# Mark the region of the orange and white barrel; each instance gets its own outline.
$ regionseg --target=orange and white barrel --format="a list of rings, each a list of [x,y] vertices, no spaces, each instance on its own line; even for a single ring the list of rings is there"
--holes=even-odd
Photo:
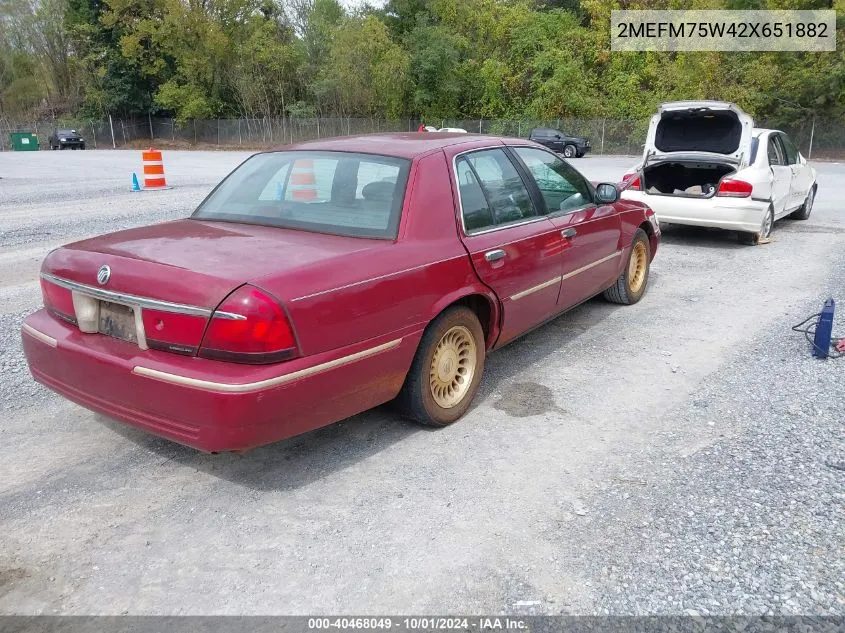
[[[164,189],[168,188],[166,182],[161,151],[151,148],[142,152],[144,181],[144,190]]]
[[[298,201],[313,201],[318,198],[318,194],[313,161],[312,159],[298,159],[294,161],[289,180],[289,190],[291,199]]]

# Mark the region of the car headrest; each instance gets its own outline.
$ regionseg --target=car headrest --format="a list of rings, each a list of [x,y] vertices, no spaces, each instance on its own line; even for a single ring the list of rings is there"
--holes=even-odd
[[[366,200],[388,201],[392,200],[395,187],[395,183],[388,181],[378,181],[369,183],[362,188],[362,197]]]

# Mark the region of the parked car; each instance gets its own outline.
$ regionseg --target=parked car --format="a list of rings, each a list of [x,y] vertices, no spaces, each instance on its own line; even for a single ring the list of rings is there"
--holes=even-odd
[[[651,121],[642,161],[623,177],[623,199],[643,202],[653,208],[661,222],[736,230],[744,242],[754,244],[769,236],[776,220],[788,216],[801,220],[809,219],[817,189],[816,174],[788,136],[783,131],[754,128],[752,119],[735,104],[722,102],[675,102],[662,105]]]
[[[586,138],[571,136],[557,129],[545,128],[537,128],[530,130],[529,139],[543,145],[556,152],[563,154],[566,158],[583,157],[591,148],[590,141]]]
[[[69,148],[85,150],[85,140],[76,130],[64,128],[54,130],[49,139],[49,145],[52,150]]]
[[[40,270],[44,307],[26,318],[21,330],[26,358],[35,379],[83,406],[204,451],[240,450],[296,435],[393,400],[406,416],[426,424],[443,427],[465,414],[481,381],[487,354],[600,292],[613,302],[632,305],[643,296],[661,232],[653,214],[645,204],[619,201],[615,184],[592,185],[560,157],[530,142],[481,136],[405,133],[314,141],[252,156],[225,178],[187,219],[126,230],[70,244],[49,253]]]
[[[466,129],[454,127],[443,127],[445,128],[441,128],[437,131],[443,132],[452,133],[468,133]]]

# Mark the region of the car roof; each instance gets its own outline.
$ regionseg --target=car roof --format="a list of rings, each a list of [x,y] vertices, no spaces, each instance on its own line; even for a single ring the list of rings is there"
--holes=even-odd
[[[765,134],[775,132],[782,132],[779,130],[764,128],[755,128],[751,131],[753,136],[758,138]]]
[[[489,141],[491,145],[500,144],[504,139],[493,136],[463,133],[433,132],[405,132],[401,133],[388,133],[329,138],[304,142],[278,147],[271,151],[305,150],[324,151],[338,151],[377,154],[405,158],[415,158],[453,145],[473,143],[480,141]]]

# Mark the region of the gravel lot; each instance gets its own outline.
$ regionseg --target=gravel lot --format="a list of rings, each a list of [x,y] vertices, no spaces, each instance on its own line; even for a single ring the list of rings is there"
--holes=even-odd
[[[845,179],[845,165],[819,162],[817,204],[809,222],[778,222],[771,245],[742,247],[730,233],[669,228],[653,268],[648,295],[633,308],[593,300],[492,356],[476,406],[461,422],[439,432],[418,428],[383,407],[313,433],[240,455],[204,455],[107,420],[57,397],[30,379],[20,350],[20,319],[40,305],[37,271],[47,250],[73,239],[186,215],[245,154],[232,152],[164,152],[170,191],[129,193],[131,172],[140,172],[140,151],[0,153],[0,540],[0,613],[37,614],[604,613],[845,614],[845,441],[845,360],[815,361],[802,337],[788,329],[833,296],[841,302],[836,329],[845,334],[845,215],[837,188]],[[592,179],[617,179],[635,160],[622,157],[591,157],[574,163]]]

